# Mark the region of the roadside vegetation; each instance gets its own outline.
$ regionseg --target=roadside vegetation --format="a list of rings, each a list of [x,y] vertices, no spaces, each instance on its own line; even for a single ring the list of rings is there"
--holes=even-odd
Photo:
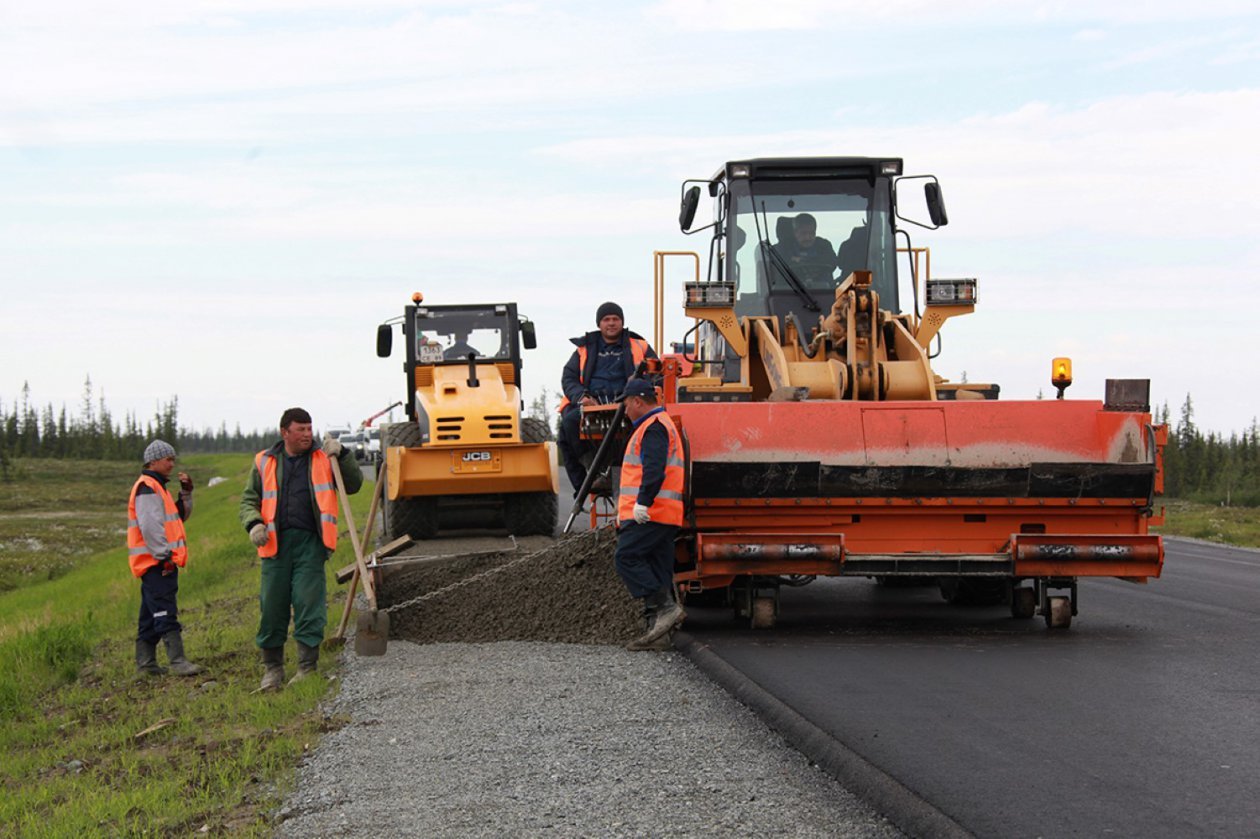
[[[1172,499],[1162,503],[1166,508],[1166,524],[1154,530],[1165,535],[1187,537],[1225,544],[1256,548],[1260,548],[1260,507],[1225,506]]]
[[[267,816],[291,785],[300,755],[340,721],[322,718],[317,705],[335,682],[310,678],[277,694],[253,694],[261,674],[253,638],[257,620],[258,559],[237,520],[236,509],[250,460],[248,455],[193,455],[178,463],[197,483],[194,514],[188,524],[191,560],[180,576],[181,621],[189,657],[209,669],[199,677],[136,678],[133,651],[140,585],[129,573],[124,545],[125,502],[139,465],[115,462],[21,460],[10,462],[11,480],[0,483],[1,573],[9,588],[0,594],[0,767],[0,836],[182,835],[267,835]],[[329,563],[330,635],[340,617],[345,588],[332,581],[332,572],[353,557],[348,538]],[[370,483],[352,500],[360,523],[373,487]],[[328,654],[321,658],[320,674],[330,676],[335,666]],[[208,489],[212,475],[227,479]],[[289,672],[296,654],[288,650]]]

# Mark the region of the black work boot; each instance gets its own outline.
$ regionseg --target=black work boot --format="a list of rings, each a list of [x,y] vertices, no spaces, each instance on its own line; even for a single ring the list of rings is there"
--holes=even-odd
[[[672,641],[668,633],[653,641],[641,643],[642,636],[637,637],[626,644],[625,649],[633,651],[663,651],[672,649]],[[648,598],[644,598],[644,603],[642,612],[644,623],[644,635],[654,626],[658,609],[657,605],[649,605]]]
[[[185,656],[181,631],[168,632],[163,638],[171,671],[174,675],[185,676],[192,676],[203,672],[205,668],[188,660]]]
[[[301,642],[297,642],[298,652],[298,670],[289,682],[290,685],[316,673],[319,654],[319,646],[307,646]]]
[[[262,662],[266,668],[258,691],[273,691],[281,689],[284,684],[284,648],[282,647],[266,648],[261,649]]]
[[[136,639],[135,654],[138,674],[156,676],[166,675],[168,670],[158,664],[156,643]]]
[[[672,584],[650,594],[645,600],[645,606],[653,606],[656,610],[655,618],[651,627],[645,634],[635,639],[633,643],[644,647],[667,635],[675,626],[683,620],[685,614],[680,604],[675,600]]]

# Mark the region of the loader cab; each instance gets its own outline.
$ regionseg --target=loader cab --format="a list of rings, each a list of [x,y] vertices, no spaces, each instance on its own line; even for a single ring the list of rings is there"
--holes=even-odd
[[[402,330],[406,353],[405,369],[407,373],[408,390],[406,402],[409,416],[415,420],[414,388],[425,376],[424,369],[445,366],[496,365],[507,384],[519,384],[521,371],[521,346],[532,350],[536,345],[533,323],[518,316],[515,303],[474,305],[429,305],[422,303],[406,306],[402,320]],[[392,330],[388,324],[383,324],[378,332],[377,354],[383,357],[389,356]]]
[[[709,190],[719,199],[711,277],[735,283],[737,315],[772,315],[781,319],[790,312],[805,324],[829,312],[837,285],[854,270],[872,270],[881,308],[899,312],[893,197],[893,179],[900,174],[902,161],[864,158],[805,158],[801,159],[766,159],[727,163],[715,176]]]

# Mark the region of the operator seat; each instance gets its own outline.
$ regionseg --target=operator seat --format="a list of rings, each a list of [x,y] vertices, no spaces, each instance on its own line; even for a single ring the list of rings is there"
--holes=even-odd
[[[868,270],[869,227],[864,223],[856,226],[845,240],[837,249],[837,260],[839,267],[841,281],[855,270]]]

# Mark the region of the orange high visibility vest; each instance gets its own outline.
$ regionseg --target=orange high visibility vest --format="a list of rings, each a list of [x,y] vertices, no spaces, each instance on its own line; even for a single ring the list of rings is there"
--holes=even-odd
[[[323,543],[330,552],[336,549],[338,532],[337,525],[338,500],[328,456],[321,450],[316,449],[311,452],[310,474],[312,489],[320,515],[320,532]],[[276,517],[278,502],[277,458],[265,450],[256,454],[255,465],[262,480],[262,494],[260,512],[267,531],[268,541],[257,550],[260,557],[267,558],[275,556],[278,550],[278,536],[276,528]]]
[[[630,337],[629,341],[632,352],[632,363],[635,368],[645,359],[649,345],[647,341],[643,339]],[[579,362],[579,381],[585,386],[585,369],[588,358],[588,347],[584,344],[577,348]],[[561,412],[571,403],[567,396],[563,396],[557,410]]]
[[[669,439],[664,479],[661,487],[649,508],[649,514],[652,521],[656,523],[681,526],[684,521],[685,462],[679,433],[673,422],[664,411],[659,411],[640,424],[627,444],[621,470],[618,522],[633,521],[633,510],[643,479],[641,453],[643,437],[648,428],[654,423],[659,423],[667,431]]]
[[[149,568],[156,566],[158,562],[145,543],[138,522],[135,505],[138,489],[143,485],[149,486],[163,502],[164,514],[164,531],[170,553],[170,558],[179,568],[186,565],[187,553],[185,529],[174,500],[161,482],[149,475],[141,475],[133,487],[129,498],[127,538],[130,568],[134,576],[142,577]]]

